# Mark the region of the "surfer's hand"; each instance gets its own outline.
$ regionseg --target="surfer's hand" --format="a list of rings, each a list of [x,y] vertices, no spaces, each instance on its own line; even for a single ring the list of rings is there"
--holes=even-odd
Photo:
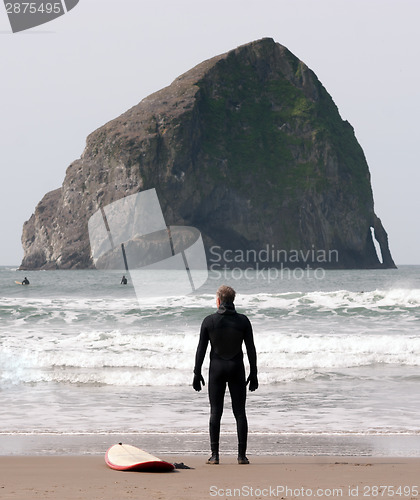
[[[194,390],[195,390],[199,392],[202,388],[201,385],[205,386],[205,382],[204,379],[202,375],[194,375],[193,384],[192,383]]]
[[[250,374],[247,379],[246,384],[247,386],[249,382],[249,390],[252,392],[258,389],[259,384],[258,383],[258,379],[256,374]]]

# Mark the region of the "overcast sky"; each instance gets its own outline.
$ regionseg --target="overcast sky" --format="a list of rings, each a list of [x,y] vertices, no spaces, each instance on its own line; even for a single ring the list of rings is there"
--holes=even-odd
[[[45,193],[62,185],[67,166],[82,154],[88,134],[134,105],[149,94],[169,84],[178,76],[203,60],[258,38],[271,37],[288,48],[314,71],[338,106],[341,116],[352,124],[365,153],[370,168],[376,211],[388,232],[391,250],[397,264],[420,264],[419,207],[420,171],[418,164],[420,101],[420,1],[413,0],[163,0],[156,2],[137,0],[80,0],[79,4],[67,14],[47,24],[22,33],[12,34],[3,3],[0,7],[0,150],[1,172],[0,195],[0,224],[1,230],[0,265],[19,264],[23,255],[20,241],[23,222],[29,218]]]

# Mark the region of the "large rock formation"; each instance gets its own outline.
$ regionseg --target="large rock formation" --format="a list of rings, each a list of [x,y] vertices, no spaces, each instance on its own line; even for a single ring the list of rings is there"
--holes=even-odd
[[[46,195],[24,226],[22,240],[25,253],[21,268],[26,269],[78,269],[92,266],[87,225],[89,217],[102,206],[139,191],[156,187],[167,225],[192,225],[202,232],[210,263],[224,257],[223,250],[275,250],[272,264],[280,264],[278,256],[290,265],[302,265],[289,257],[299,251],[303,261],[330,268],[362,268],[395,267],[389,250],[386,232],[374,212],[369,170],[362,150],[355,137],[352,126],[341,118],[334,102],[312,71],[286,48],[270,39],[261,39],[205,61],[178,78],[169,86],[151,95],[126,112],[89,135],[83,155],[68,167],[62,187]],[[379,261],[373,244],[371,227],[381,247],[383,263]]]

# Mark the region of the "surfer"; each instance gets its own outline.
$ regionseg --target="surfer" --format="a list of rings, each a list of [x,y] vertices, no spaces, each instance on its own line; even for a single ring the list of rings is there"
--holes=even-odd
[[[124,274],[121,280],[121,283],[119,284],[127,285],[128,282],[126,277]]]
[[[235,311],[234,301],[236,293],[230,286],[223,285],[217,290],[216,297],[217,312],[206,317],[202,322],[199,341],[196,353],[194,372],[193,387],[196,391],[200,391],[204,382],[201,369],[209,341],[211,346],[210,356],[209,379],[210,420],[209,425],[211,450],[212,456],[207,460],[207,464],[219,464],[219,447],[220,423],[223,411],[224,397],[227,383],[232,403],[232,409],[236,420],[238,440],[238,464],[250,464],[246,454],[248,427],[245,409],[246,399],[246,386],[249,382],[249,390],[254,391],[258,388],[257,367],[257,357],[253,337],[252,327],[248,317]],[[250,374],[246,380],[242,348],[243,341],[245,344],[250,367]]]
[[[22,282],[22,285],[29,285],[30,283],[28,279],[27,278],[26,276]]]

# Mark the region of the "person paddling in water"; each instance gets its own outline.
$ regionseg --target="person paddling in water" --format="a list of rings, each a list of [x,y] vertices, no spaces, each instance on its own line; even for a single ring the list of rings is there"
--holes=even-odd
[[[234,301],[236,293],[234,289],[223,284],[217,291],[216,298],[217,312],[206,317],[202,323],[195,361],[193,387],[196,391],[200,391],[205,382],[201,370],[209,341],[211,346],[208,389],[210,404],[210,416],[209,429],[210,433],[211,457],[207,460],[206,464],[219,464],[219,447],[220,425],[223,410],[225,390],[228,385],[232,403],[232,409],[236,420],[238,441],[238,464],[250,464],[246,456],[248,427],[245,408],[246,402],[246,387],[249,382],[249,390],[254,391],[258,388],[257,367],[257,357],[253,337],[252,327],[248,317],[235,311]],[[250,368],[250,374],[246,380],[242,346],[245,342]]]
[[[30,283],[28,279],[27,278],[26,276],[22,282],[22,285],[29,285]]]
[[[121,283],[119,284],[127,285],[128,281],[125,275],[124,274],[121,280]]]

